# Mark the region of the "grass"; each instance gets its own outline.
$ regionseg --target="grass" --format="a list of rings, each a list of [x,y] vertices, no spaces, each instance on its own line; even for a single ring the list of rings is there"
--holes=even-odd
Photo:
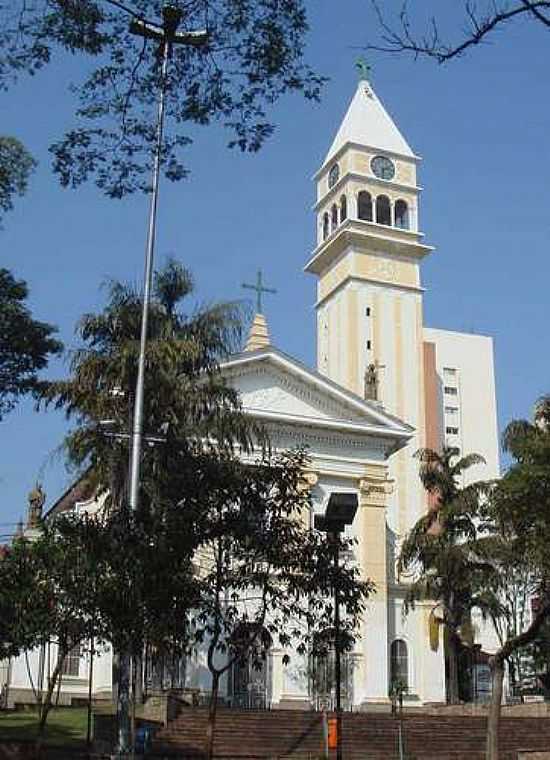
[[[87,725],[87,708],[58,707],[51,710],[46,723],[44,739],[47,744],[60,745],[69,745],[80,744],[86,739]],[[37,712],[30,710],[14,712],[0,712],[0,741],[33,741],[37,738],[38,718]]]

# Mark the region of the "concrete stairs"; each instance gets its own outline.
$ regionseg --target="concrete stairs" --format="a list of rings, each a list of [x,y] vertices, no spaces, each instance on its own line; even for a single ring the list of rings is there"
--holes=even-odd
[[[235,760],[260,760],[266,758],[282,760],[316,760],[321,756],[323,743],[322,717],[320,713],[282,710],[255,711],[220,708],[217,717],[215,743],[215,757]],[[402,723],[406,760],[484,760],[485,733],[486,719],[482,717],[416,715],[404,715]],[[377,713],[344,713],[343,718],[343,760],[398,760],[398,721],[390,715]],[[157,758],[179,758],[183,760],[203,760],[207,718],[207,710],[199,708],[184,708],[179,716],[156,734],[152,751]],[[501,725],[501,760],[517,760],[519,750],[550,750],[550,718],[503,718]]]

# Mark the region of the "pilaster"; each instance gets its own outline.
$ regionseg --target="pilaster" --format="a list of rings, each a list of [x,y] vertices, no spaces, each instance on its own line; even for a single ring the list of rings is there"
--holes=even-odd
[[[388,479],[387,465],[367,465],[364,476],[360,482],[359,502],[361,511],[361,530],[363,545],[361,560],[363,575],[375,583],[375,591],[368,600],[363,633],[365,660],[366,666],[362,702],[386,702],[388,698],[389,678],[388,655],[388,577],[386,539],[386,516],[385,512],[387,497],[392,491],[392,481]]]

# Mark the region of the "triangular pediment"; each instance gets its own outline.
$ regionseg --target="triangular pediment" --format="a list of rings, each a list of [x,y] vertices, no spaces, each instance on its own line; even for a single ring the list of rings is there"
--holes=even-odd
[[[224,364],[223,371],[228,382],[240,392],[244,410],[256,417],[285,422],[293,421],[321,427],[339,427],[343,429],[354,429],[358,432],[382,434],[397,438],[409,437],[412,431],[409,426],[388,414],[377,404],[366,402],[271,346],[258,352],[240,354]]]

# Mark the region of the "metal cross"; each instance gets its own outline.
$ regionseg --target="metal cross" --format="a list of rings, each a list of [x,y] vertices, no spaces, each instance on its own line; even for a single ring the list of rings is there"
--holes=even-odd
[[[242,283],[242,287],[256,291],[257,295],[257,307],[256,312],[262,315],[262,293],[268,293],[277,294],[277,289],[268,288],[263,285],[262,278],[262,274],[261,270],[258,270],[257,275],[257,281],[255,285],[248,284],[246,283]]]
[[[359,73],[360,79],[370,81],[370,76],[372,71],[372,67],[368,64],[366,62],[363,58],[359,58],[356,62],[355,65]]]

